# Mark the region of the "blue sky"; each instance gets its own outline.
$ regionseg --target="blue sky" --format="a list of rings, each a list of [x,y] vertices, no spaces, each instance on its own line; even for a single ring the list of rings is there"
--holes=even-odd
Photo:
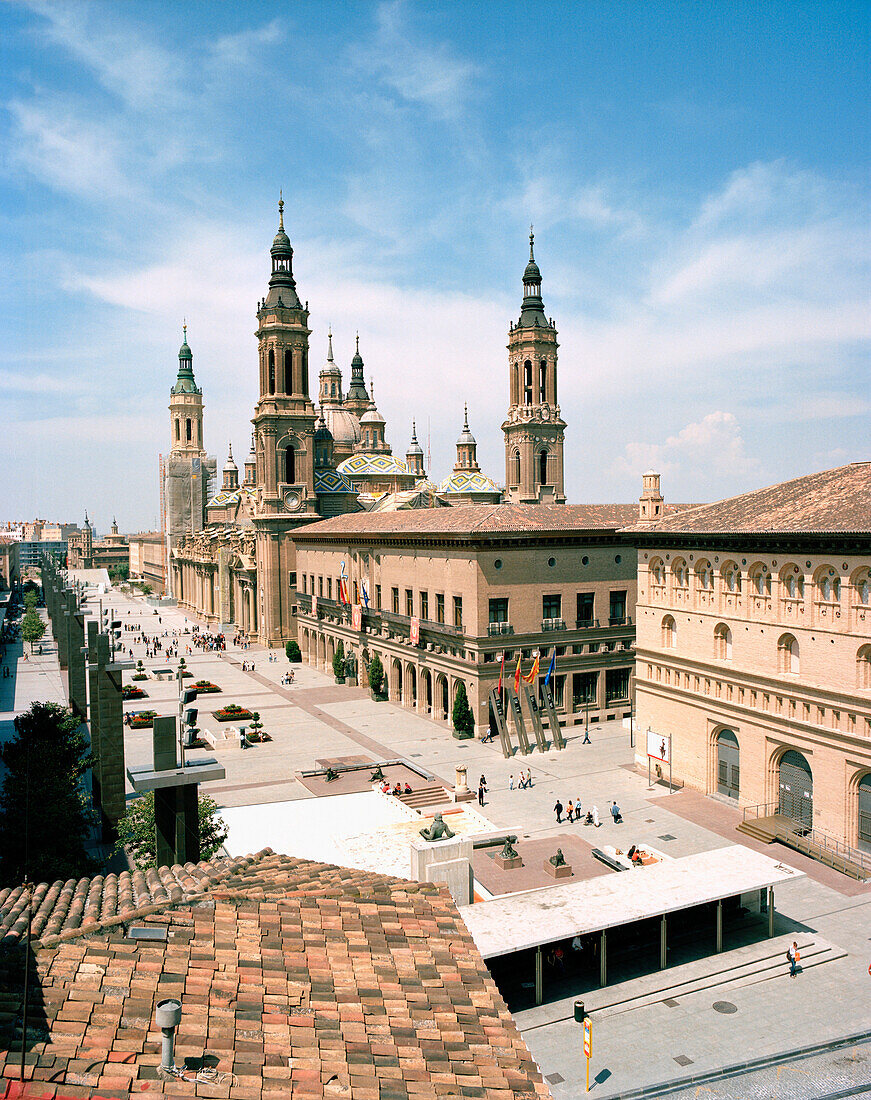
[[[865,3],[453,3],[61,2],[0,5],[0,381],[6,426],[0,441],[5,487],[0,518],[81,519],[86,507],[104,531],[115,512],[123,530],[149,528],[158,513],[157,455],[169,446],[167,403],[185,316],[197,380],[204,390],[206,446],[223,464],[229,439],[244,457],[256,393],[255,308],[266,287],[279,188],[283,190],[299,291],[311,308],[313,367],[323,363],[328,325],[347,381],[355,331],[394,450],[404,455],[413,418],[431,441],[433,477],[445,477],[452,464],[466,400],[483,470],[502,482],[508,322],[518,315],[529,224],[534,222],[546,309],[558,325],[569,500],[633,501],[645,467],[661,469],[667,500],[708,500],[847,461],[868,459],[869,241],[869,5]]]

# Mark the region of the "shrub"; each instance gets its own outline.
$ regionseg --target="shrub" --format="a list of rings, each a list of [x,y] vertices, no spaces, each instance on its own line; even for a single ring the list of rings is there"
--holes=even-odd
[[[378,655],[376,653],[370,662],[368,670],[368,683],[371,690],[376,694],[380,693],[383,687],[384,675],[384,671],[382,663]]]
[[[345,664],[344,647],[341,638],[338,642],[332,661],[332,666],[335,677],[340,678],[344,677],[345,673]]]
[[[452,721],[455,731],[464,737],[471,737],[474,733],[474,718],[468,700],[464,683],[460,681],[457,690],[452,712]]]
[[[301,651],[298,643],[294,640],[290,640],[286,643],[285,650],[288,661],[292,663],[300,663],[302,659]]]

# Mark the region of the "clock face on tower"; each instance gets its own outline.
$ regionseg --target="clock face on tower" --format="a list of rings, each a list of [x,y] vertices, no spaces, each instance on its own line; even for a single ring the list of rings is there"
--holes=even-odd
[[[283,499],[285,508],[289,511],[295,511],[301,506],[301,494],[296,490],[289,490],[285,492]]]

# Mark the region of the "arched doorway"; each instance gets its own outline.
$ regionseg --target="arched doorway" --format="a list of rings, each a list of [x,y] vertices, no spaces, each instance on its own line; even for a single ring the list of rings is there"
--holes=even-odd
[[[401,703],[403,698],[402,683],[402,668],[401,663],[398,659],[394,659],[392,667],[391,688],[391,701]]]
[[[432,684],[431,675],[428,669],[423,669],[420,674],[421,690],[424,709],[427,715],[432,715]]]
[[[813,825],[813,780],[811,768],[804,756],[795,750],[788,750],[781,758],[778,769],[779,805],[779,813],[791,818],[805,829],[811,829]]]
[[[728,729],[722,729],[717,736],[717,763],[718,793],[734,799],[739,798],[739,745],[734,732]]]
[[[448,715],[449,705],[448,685],[446,677],[442,674],[439,674],[436,680],[436,689],[435,718],[442,721],[446,720]]]
[[[406,668],[406,675],[405,692],[406,704],[409,708],[416,709],[417,705],[417,676],[415,666],[410,663]]]
[[[857,843],[859,848],[864,851],[871,852],[871,774],[866,774],[858,784],[858,830]]]

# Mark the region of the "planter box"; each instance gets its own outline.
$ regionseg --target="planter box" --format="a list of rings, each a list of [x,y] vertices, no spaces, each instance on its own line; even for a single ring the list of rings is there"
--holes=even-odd
[[[144,672],[140,673],[136,673],[130,678],[135,681],[143,681],[148,679],[148,675]]]
[[[124,700],[147,698],[147,693],[139,688],[135,688],[127,687],[122,690],[122,696]]]
[[[222,688],[212,683],[208,682],[203,686],[197,684],[193,685],[197,692],[203,694],[221,692]]]
[[[218,711],[214,712],[212,716],[219,722],[248,721],[252,719],[252,712],[245,710],[236,710],[238,711],[226,712]]]
[[[457,730],[453,730],[452,733],[453,737],[458,740],[471,739],[475,736],[473,732],[462,732]]]
[[[130,720],[130,728],[138,729],[145,728],[151,728],[153,725],[153,720],[156,715],[153,715],[145,717],[132,717]]]

